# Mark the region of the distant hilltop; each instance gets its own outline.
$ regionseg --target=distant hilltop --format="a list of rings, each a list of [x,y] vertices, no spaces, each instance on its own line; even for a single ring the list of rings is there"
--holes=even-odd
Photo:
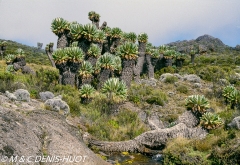
[[[226,45],[219,39],[206,34],[202,36],[201,36],[194,40],[187,40],[172,42],[165,45],[171,46],[175,46],[177,51],[181,52],[182,53],[189,53],[191,49],[195,49],[199,50],[199,53],[211,52],[215,51],[216,52],[221,52],[227,49],[231,49],[240,50],[240,45],[238,45],[235,47],[230,47]]]

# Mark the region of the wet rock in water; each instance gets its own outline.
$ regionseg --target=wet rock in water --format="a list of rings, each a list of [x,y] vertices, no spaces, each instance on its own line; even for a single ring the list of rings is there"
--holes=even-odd
[[[40,98],[42,101],[46,101],[46,100],[54,98],[54,94],[52,92],[48,91],[44,92],[40,92],[40,94],[39,92]]]
[[[156,154],[158,155],[154,155],[152,158],[154,161],[161,162],[163,161],[163,155],[161,154]]]

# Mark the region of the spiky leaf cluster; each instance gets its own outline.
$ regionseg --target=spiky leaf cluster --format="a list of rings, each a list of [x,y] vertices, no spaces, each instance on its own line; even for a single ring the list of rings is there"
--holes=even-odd
[[[107,26],[106,28],[102,29],[105,33],[106,37],[109,36],[111,36],[111,31],[112,31],[110,27]]]
[[[23,49],[20,48],[16,50],[16,56],[19,57],[25,57],[25,51],[24,53]]]
[[[83,26],[80,24],[71,24],[70,27],[70,34],[71,38],[75,41],[79,40],[82,36],[83,30]]]
[[[178,52],[176,52],[175,57],[177,59],[185,59],[186,58],[186,54]]]
[[[7,46],[8,42],[7,44],[7,41],[2,41],[1,43],[0,41],[0,46]]]
[[[106,37],[105,32],[101,30],[97,30],[96,36],[95,34],[93,41],[94,39],[94,42],[101,43],[103,43]]]
[[[159,51],[156,49],[151,49],[150,52],[151,57],[154,58],[159,58],[160,56]]]
[[[240,92],[237,90],[235,90],[231,92],[229,97],[228,100],[229,101],[231,105],[235,105],[239,103],[240,101]]]
[[[117,55],[121,57],[123,59],[131,60],[132,59],[137,59],[138,55],[138,49],[137,45],[131,42],[125,42],[124,44],[118,47],[117,51]]]
[[[82,62],[84,59],[84,52],[78,47],[66,47],[64,50],[65,53],[67,57],[67,59],[73,62]]]
[[[60,48],[58,49],[55,51],[54,51],[52,55],[55,62],[56,63],[62,63],[67,62],[68,58],[68,57],[65,52],[64,49]]]
[[[128,33],[127,33],[125,37],[127,41],[135,43],[137,39],[137,37],[136,33],[132,32]]]
[[[93,67],[91,63],[87,61],[83,61],[81,67],[79,71],[79,75],[83,78],[90,78],[91,77],[94,70],[93,71]]]
[[[148,39],[148,35],[145,33],[140,33],[138,36],[138,42],[147,43]]]
[[[70,46],[71,47],[78,47],[78,41],[74,41],[76,42],[72,42]]]
[[[112,101],[116,102],[120,102],[126,100],[127,96],[127,88],[125,82],[121,81],[117,78],[111,78],[107,80],[104,84],[102,88],[102,93],[106,94],[107,97]]]
[[[8,63],[9,62],[13,62],[13,61],[16,57],[16,56],[12,54],[8,54],[5,58],[6,62]]]
[[[185,103],[186,101],[185,106],[190,109],[194,112],[198,112],[202,114],[205,113],[207,108],[209,108],[209,103],[207,99],[202,95],[192,95],[188,97],[185,101]]]
[[[94,38],[97,33],[97,29],[95,25],[91,24],[87,24],[83,26],[82,37],[89,41],[89,42],[93,41]]]
[[[219,115],[211,113],[212,112],[206,112],[205,115],[204,113],[200,119],[200,125],[203,125],[201,126],[207,129],[215,129],[221,126],[222,124],[223,126],[223,122],[222,120],[219,116]]]
[[[82,98],[87,98],[88,99],[93,97],[95,92],[95,90],[92,86],[88,84],[84,84],[84,86],[83,84],[79,90],[81,99]]]
[[[226,86],[223,90],[222,94],[224,98],[228,101],[230,101],[230,94],[237,89],[233,86],[231,85],[228,86]]]
[[[151,55],[149,54],[151,54],[152,44],[151,43],[147,43],[146,46],[145,54]]]
[[[99,21],[100,17],[100,15],[94,11],[90,11],[88,14],[88,16],[89,20],[94,21]]]
[[[197,50],[193,49],[191,50],[190,51],[190,55],[194,55],[197,54]]]
[[[169,49],[171,50],[166,50],[163,55],[165,59],[166,58],[171,58],[175,57],[176,53],[176,51],[174,50]]]
[[[160,46],[159,47],[159,53],[161,54],[165,54],[165,52],[170,48],[168,46],[162,45]]]
[[[114,56],[115,70],[120,71],[121,73],[122,67],[122,61],[120,57],[118,56]]]
[[[66,30],[69,30],[69,22],[63,19],[64,18],[57,17],[59,18],[55,18],[52,22],[51,25],[51,29],[54,34],[58,35],[62,33]]]
[[[112,38],[121,38],[122,37],[122,33],[123,33],[121,29],[117,27],[111,29],[111,34],[110,34]]]
[[[6,72],[11,73],[13,73],[15,71],[13,65],[7,65]]]
[[[97,71],[99,68],[114,70],[115,70],[115,66],[114,57],[112,54],[108,53],[104,53],[104,55],[100,56],[97,61],[96,67]]]
[[[91,44],[89,50],[88,48],[87,55],[89,56],[96,57],[96,58],[100,56],[101,55],[101,51],[99,47],[95,44]]]

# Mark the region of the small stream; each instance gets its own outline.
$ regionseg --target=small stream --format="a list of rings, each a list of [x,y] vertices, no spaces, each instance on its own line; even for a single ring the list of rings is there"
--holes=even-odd
[[[149,156],[143,155],[139,153],[133,153],[124,152],[120,153],[112,153],[109,155],[105,157],[107,157],[107,161],[112,164],[117,165],[130,165],[128,164],[135,165],[162,165],[163,157],[161,154],[153,155],[154,156]]]

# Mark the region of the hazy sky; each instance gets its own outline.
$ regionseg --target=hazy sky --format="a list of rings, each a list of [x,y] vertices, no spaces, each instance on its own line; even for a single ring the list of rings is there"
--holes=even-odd
[[[52,33],[50,28],[52,20],[57,17],[62,17],[69,21],[76,21],[82,24],[90,23],[88,16],[88,11],[95,11],[101,15],[100,22],[107,21],[109,27],[120,27],[123,31],[128,32],[132,31],[138,34],[145,31],[149,37],[149,42],[156,46],[174,41],[195,39],[199,36],[206,34],[211,35],[220,39],[226,44],[233,47],[240,43],[240,0],[0,0],[0,39],[13,40],[31,46],[36,46],[38,41],[45,44],[52,42],[56,43],[57,39],[56,35]]]

